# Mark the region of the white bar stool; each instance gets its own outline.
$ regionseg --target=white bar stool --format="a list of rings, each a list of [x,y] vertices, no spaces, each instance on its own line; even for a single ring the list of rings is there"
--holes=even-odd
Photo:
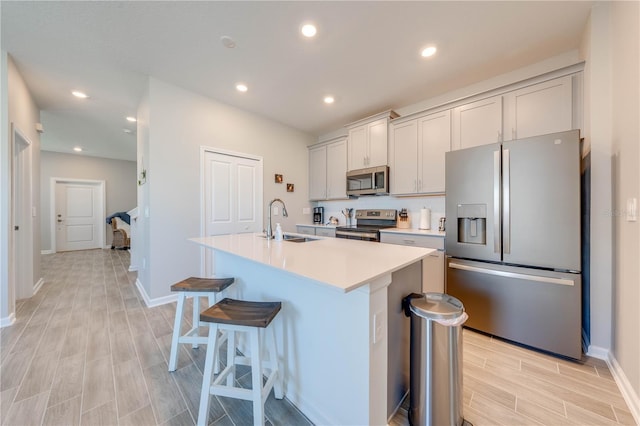
[[[273,387],[276,399],[283,399],[282,375],[279,371],[274,327],[267,327],[281,309],[281,302],[253,302],[226,298],[201,313],[200,320],[209,323],[209,337],[205,362],[198,419],[198,426],[206,425],[209,407],[209,394],[253,401],[253,413],[254,425],[264,425],[264,403]],[[211,348],[217,348],[218,329],[227,331],[227,365],[214,380],[212,375],[215,351]],[[247,389],[235,386],[235,365],[251,365],[252,389]],[[246,332],[249,336],[251,357],[236,356],[236,332]],[[268,360],[262,359],[261,328],[265,329],[268,354]],[[263,387],[263,367],[269,369],[269,374]],[[221,383],[226,379],[226,384]]]
[[[198,344],[206,344],[208,340],[208,336],[200,336],[198,332],[200,325],[200,297],[208,297],[208,306],[214,305],[217,301],[217,295],[234,283],[235,278],[204,278],[190,277],[171,286],[171,291],[179,292],[173,331],[170,358],[168,368],[169,371],[175,371],[176,369],[178,354],[178,344],[192,343],[192,348],[198,348]],[[187,295],[193,296],[193,315],[192,328],[183,335],[180,336],[184,306]],[[218,347],[225,341],[222,339],[217,342]],[[219,371],[219,366],[216,364],[216,371]]]

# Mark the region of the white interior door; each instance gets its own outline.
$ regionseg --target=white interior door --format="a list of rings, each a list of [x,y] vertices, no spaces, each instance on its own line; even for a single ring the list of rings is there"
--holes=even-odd
[[[101,239],[100,226],[104,228],[103,219],[102,197],[99,184],[76,182],[57,182],[55,189],[55,204],[54,217],[56,232],[56,251],[62,251],[83,250],[101,248],[103,244]]]
[[[204,165],[203,170],[204,176],[203,193],[204,207],[204,234],[208,236],[241,233],[262,232],[262,196],[263,184],[262,159],[236,154],[204,151],[203,157]],[[207,252],[205,262],[205,272],[207,276],[213,273],[212,254]]]

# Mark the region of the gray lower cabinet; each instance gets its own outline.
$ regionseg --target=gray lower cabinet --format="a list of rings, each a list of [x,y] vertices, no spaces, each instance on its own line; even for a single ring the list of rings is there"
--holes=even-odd
[[[309,235],[313,235],[327,237],[335,237],[335,228],[328,228],[312,226],[297,225],[297,233]]]
[[[382,231],[380,235],[381,242],[399,245],[415,246],[420,247],[437,249],[423,260],[423,292],[431,292],[444,293],[444,279],[445,263],[444,238],[439,236],[434,236],[386,232]]]

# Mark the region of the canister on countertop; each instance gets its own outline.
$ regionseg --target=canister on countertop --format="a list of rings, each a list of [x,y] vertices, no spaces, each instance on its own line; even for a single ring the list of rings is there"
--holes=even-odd
[[[422,208],[420,212],[420,222],[419,229],[423,230],[427,230],[431,229],[431,210],[428,208]]]

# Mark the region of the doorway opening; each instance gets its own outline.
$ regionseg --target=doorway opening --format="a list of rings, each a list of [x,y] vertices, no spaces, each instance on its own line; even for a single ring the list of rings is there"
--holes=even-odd
[[[32,199],[32,142],[13,124],[13,142],[11,208],[11,224],[10,253],[11,259],[10,282],[15,282],[15,300],[32,297],[35,291],[35,286],[33,272],[34,259],[33,252],[33,218],[35,214]]]

